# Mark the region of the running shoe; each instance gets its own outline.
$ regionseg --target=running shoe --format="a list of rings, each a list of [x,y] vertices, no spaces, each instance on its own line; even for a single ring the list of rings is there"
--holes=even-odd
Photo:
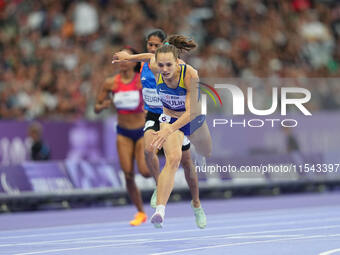
[[[164,217],[161,213],[157,212],[156,212],[152,215],[151,219],[151,223],[155,225],[153,226],[156,228],[162,228],[164,219]]]
[[[191,206],[194,212],[197,227],[201,228],[201,229],[205,228],[207,224],[206,215],[202,207],[196,208],[193,205],[193,201],[191,201]]]
[[[135,218],[131,221],[130,220],[130,225],[133,226],[138,226],[145,222],[146,222],[147,218],[147,215],[143,212],[139,212],[135,214]]]

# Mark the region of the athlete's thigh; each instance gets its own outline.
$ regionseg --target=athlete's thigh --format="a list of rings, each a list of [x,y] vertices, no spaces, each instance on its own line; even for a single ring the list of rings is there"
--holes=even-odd
[[[118,134],[117,137],[117,148],[121,169],[126,173],[131,173],[133,170],[134,147],[134,142],[129,138]]]
[[[212,144],[212,142],[210,132],[206,122],[205,120],[201,127],[197,129],[194,133],[189,136],[190,141],[197,147],[198,146],[202,146],[211,148]]]
[[[201,155],[205,157],[209,157],[211,156],[212,148],[212,143],[210,133],[207,125],[205,121],[202,126],[198,129],[190,136],[189,137],[190,140],[195,147],[197,152]]]
[[[170,135],[169,135],[163,145],[164,152],[166,156],[173,153],[182,153],[182,145],[184,136],[183,132],[177,130]],[[161,123],[161,127],[160,128],[161,130],[170,124],[165,123]]]
[[[150,152],[154,151],[155,153],[157,149],[155,148],[151,145],[154,138],[154,137],[153,133],[157,131],[151,130],[153,129],[148,129],[148,130],[144,132],[144,147],[146,151]]]

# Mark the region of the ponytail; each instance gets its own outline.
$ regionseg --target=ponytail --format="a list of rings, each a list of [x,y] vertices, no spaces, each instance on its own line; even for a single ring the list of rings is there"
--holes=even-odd
[[[166,40],[163,46],[157,49],[155,54],[156,60],[159,53],[163,53],[172,52],[176,60],[179,56],[179,52],[183,50],[188,51],[189,51],[197,47],[197,45],[195,41],[187,37],[180,35],[172,35]]]
[[[190,38],[180,35],[171,35],[167,40],[168,43],[175,46],[177,49],[182,50],[189,51],[196,48],[197,46],[197,44]]]

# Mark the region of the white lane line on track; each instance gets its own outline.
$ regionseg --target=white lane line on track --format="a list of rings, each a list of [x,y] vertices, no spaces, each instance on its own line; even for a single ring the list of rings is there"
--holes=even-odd
[[[103,239],[99,239],[97,240],[86,240],[72,241],[71,245],[78,244],[98,244],[103,243],[101,244],[110,243],[112,244],[117,243],[127,245],[128,245],[147,242],[154,241],[154,239],[143,239],[123,240]],[[267,239],[271,238],[296,237],[300,237],[305,236],[300,234],[295,235],[291,235],[287,234],[288,235],[247,235],[241,236],[225,237],[225,239]],[[58,245],[62,245],[65,246],[70,245],[70,242],[64,241],[66,242],[58,242]]]
[[[221,221],[225,224],[231,224],[239,222],[252,221],[255,219],[258,221],[261,220],[265,220],[267,221],[271,219],[277,219],[281,220],[286,218],[291,219],[293,216],[293,219],[301,217],[306,218],[306,213],[301,214],[294,214],[274,215],[259,217],[255,215],[252,215],[247,218],[241,217],[237,219],[226,220],[226,218],[230,218],[228,214],[220,219],[214,219],[210,220],[208,215],[208,224],[220,223]],[[18,239],[23,238],[41,237],[54,236],[74,235],[81,234],[99,233],[108,232],[113,232],[113,228],[109,227],[111,228],[105,229],[100,229],[76,231],[44,233],[38,234],[19,235],[11,236],[0,236],[0,240]],[[326,214],[323,213],[319,214],[307,214],[308,216],[312,216],[312,220],[315,217],[321,217],[319,218],[329,217],[329,212]],[[170,218],[172,223],[177,222],[177,218]],[[131,226],[127,226],[127,230],[132,230]],[[126,221],[119,224],[127,225]],[[189,217],[182,217],[187,221]],[[112,224],[106,224],[107,226]],[[138,235],[142,235],[140,232]],[[336,214],[340,215],[340,213]],[[213,215],[210,217],[214,217]],[[213,228],[208,228],[211,229]],[[39,229],[34,229],[37,230]],[[191,231],[193,230],[188,230]]]
[[[140,236],[153,235],[159,235],[179,233],[190,232],[195,232],[199,231],[195,228],[195,229],[182,230],[158,232],[151,232],[120,235],[107,235],[89,238],[90,237],[82,238],[76,238],[57,240],[48,241],[32,242],[19,243],[3,244],[0,245],[0,248],[3,247],[35,245],[50,244],[57,244],[60,242],[64,243],[65,242],[69,242],[87,240],[93,240],[111,238],[119,238]],[[247,224],[242,225],[234,226],[214,227],[205,229],[206,232],[213,230],[221,230],[225,229],[227,230],[247,228],[262,227],[272,226],[291,225],[311,223],[324,223],[336,221],[337,223],[340,219],[340,217],[334,217],[336,218],[319,219],[307,220],[291,221],[271,223]]]
[[[236,243],[226,244],[211,246],[207,246],[194,248],[177,250],[170,251],[166,252],[156,253],[149,254],[152,255],[164,255],[168,254],[181,253],[193,251],[218,248],[224,247],[239,246],[255,244],[266,243],[270,243],[286,241],[298,240],[311,239],[317,238],[321,238],[324,236],[319,235],[316,235],[312,236],[302,237],[284,238],[272,240],[267,240],[242,242]]]
[[[138,244],[154,243],[167,242],[173,242],[193,240],[213,238],[215,239],[219,238],[224,239],[236,236],[258,234],[273,233],[294,232],[310,230],[314,230],[331,229],[340,228],[340,225],[328,225],[330,226],[311,227],[305,228],[285,229],[273,230],[254,232],[247,232],[235,234],[223,235],[199,236],[184,238],[169,239],[159,240],[154,240],[139,242],[131,243],[126,245]],[[127,244],[108,244],[110,245],[87,246],[68,248],[61,249],[43,250],[19,253],[13,255],[25,255],[42,254],[46,253],[66,251],[73,250],[78,250],[98,248],[111,247],[119,247],[124,246]],[[317,235],[318,238],[338,237],[340,234],[332,234],[330,235]],[[183,250],[175,251],[177,253],[183,251]],[[298,237],[294,237],[293,239],[299,239]],[[308,237],[300,237],[303,238],[310,238]],[[267,242],[266,240],[262,242]],[[210,245],[206,247],[211,247]],[[185,251],[190,251],[186,249]],[[163,254],[162,252],[158,254]],[[286,238],[291,239],[293,238]],[[230,246],[230,244],[227,245]],[[168,253],[163,253],[166,254]]]
[[[326,251],[319,254],[320,255],[329,255],[337,253],[340,253],[340,247],[339,249],[335,249]]]
[[[16,243],[4,244],[0,244],[0,248],[3,247],[24,246],[39,245],[48,244],[52,245],[61,243],[63,244],[66,242],[82,241],[87,240],[89,241],[94,240],[111,238],[119,238],[140,236],[155,235],[160,235],[177,233],[192,232],[196,232],[199,230],[195,229],[182,230],[158,232],[151,232],[120,235],[107,235],[89,238],[90,237],[82,238],[76,238],[57,240],[48,241],[32,242]],[[287,225],[293,225],[311,223],[324,223],[336,221],[336,222],[340,221],[340,217],[335,217],[333,218],[319,219],[305,220],[291,221],[271,223],[247,224],[242,225],[234,226],[214,227],[205,229],[205,231],[217,230],[221,230],[225,229],[227,230],[247,228],[260,227]],[[125,239],[119,239],[123,241]]]
[[[253,213],[246,212],[228,213],[210,214],[215,218],[229,216],[227,217],[231,217],[235,216],[240,218],[251,214],[250,218],[251,217],[255,217],[276,216],[278,212],[284,215],[288,213],[294,214],[295,210],[299,213],[303,213],[305,210],[308,213],[313,213],[314,211],[319,212],[322,214],[329,215],[329,211],[340,211],[340,207],[340,206],[310,206],[312,207],[307,207],[284,209],[277,209],[260,211],[252,212]],[[0,234],[5,234],[7,235],[11,233],[17,234],[19,232],[23,232],[40,231],[45,230],[49,231],[53,229],[59,229],[79,227],[97,227],[102,225],[104,226],[127,225],[126,221],[121,221],[119,222],[113,222],[91,223],[79,224],[69,225],[55,226],[36,228],[30,228],[14,230],[8,230],[0,231]],[[186,219],[189,217],[187,216],[183,217],[172,217],[171,220],[181,220]],[[333,210],[338,208],[339,210]],[[321,213],[320,211],[325,211]],[[2,238],[0,235],[0,239]]]

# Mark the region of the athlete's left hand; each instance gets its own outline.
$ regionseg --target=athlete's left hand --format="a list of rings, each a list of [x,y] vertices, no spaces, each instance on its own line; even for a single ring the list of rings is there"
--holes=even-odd
[[[131,55],[125,51],[121,51],[119,52],[113,53],[113,57],[112,61],[113,65],[115,63],[121,63],[126,62],[128,61],[128,57]]]
[[[172,132],[171,128],[169,127],[164,127],[166,128],[162,128],[161,130],[157,132],[153,132],[154,138],[152,144],[155,148],[161,149],[162,148],[164,143],[168,137]]]

